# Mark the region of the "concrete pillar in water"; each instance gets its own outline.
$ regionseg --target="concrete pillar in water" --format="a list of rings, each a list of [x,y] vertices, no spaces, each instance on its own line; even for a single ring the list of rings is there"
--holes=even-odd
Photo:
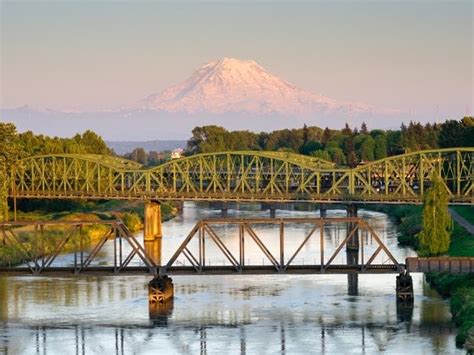
[[[358,265],[359,261],[359,238],[358,230],[356,230],[348,241],[346,245],[346,255],[347,265]],[[358,294],[358,274],[348,274],[348,295],[354,296]],[[353,204],[349,204],[347,207],[347,217],[357,217],[357,205]],[[348,236],[355,227],[356,227],[356,223],[352,222],[347,222],[347,234]]]
[[[167,302],[172,300],[174,295],[174,287],[173,282],[170,277],[161,275],[156,277],[148,283],[148,300],[150,307],[150,311],[155,308],[166,303]]]
[[[358,252],[359,250],[359,237],[358,230],[356,230],[348,241],[346,247],[347,250],[353,250]],[[347,217],[356,217],[358,216],[357,209],[357,205],[353,204],[349,204],[348,206],[347,204]],[[347,227],[347,232],[348,234],[352,231],[355,226],[356,228],[356,223],[350,222],[348,222]]]
[[[227,217],[228,213],[228,206],[226,202],[222,202],[221,205],[221,216],[223,217]]]
[[[319,207],[320,207],[320,216],[321,218],[325,218],[327,215],[327,210],[326,205],[321,203]]]
[[[270,218],[275,218],[276,216],[276,207],[273,205],[271,205],[270,208]]]
[[[396,292],[397,302],[409,305],[413,304],[414,300],[413,281],[411,275],[406,271],[399,273],[396,279]]]
[[[154,201],[150,201],[145,203],[144,223],[144,242],[145,250],[149,257],[154,261],[156,265],[160,266],[161,264],[162,231],[161,220],[161,206],[159,202]]]

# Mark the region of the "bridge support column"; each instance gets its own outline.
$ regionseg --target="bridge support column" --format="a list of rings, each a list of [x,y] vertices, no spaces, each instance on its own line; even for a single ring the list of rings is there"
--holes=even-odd
[[[399,273],[396,279],[396,295],[398,303],[409,304],[413,304],[414,300],[413,281],[411,275],[406,271]]]
[[[221,209],[221,216],[223,217],[227,217],[228,213],[228,206],[226,202],[222,202]]]
[[[359,245],[358,230],[356,230],[352,237],[348,240],[346,247],[347,250],[353,250],[358,252],[359,250]],[[349,204],[348,206],[347,204],[347,217],[356,217],[358,216],[358,212],[357,205],[353,204]],[[356,225],[355,223],[351,222],[349,222],[347,226],[347,233],[349,234],[353,229]]]
[[[171,301],[174,295],[174,286],[170,277],[166,276],[157,276],[149,282],[149,289],[148,296],[149,300],[150,310],[154,307],[157,307],[169,301]]]
[[[145,250],[150,257],[157,266],[161,265],[162,234],[161,217],[161,207],[160,202],[150,201],[145,203],[144,224],[144,242]]]
[[[321,218],[325,218],[327,215],[327,210],[326,205],[321,203],[319,206],[320,212],[320,216]]]
[[[270,218],[275,218],[276,216],[276,207],[273,205],[271,205],[270,208]]]

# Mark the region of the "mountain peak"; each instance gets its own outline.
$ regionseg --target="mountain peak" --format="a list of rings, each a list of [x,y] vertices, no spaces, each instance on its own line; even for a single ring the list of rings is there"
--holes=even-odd
[[[366,104],[338,102],[330,98],[301,89],[272,74],[253,60],[245,60],[224,57],[224,58],[206,63],[198,69],[186,80],[159,93],[151,95],[137,103],[132,109],[173,112],[181,112],[191,114],[205,113],[210,114],[242,113],[263,115],[274,114],[295,117],[307,117],[317,114],[337,113],[341,114],[347,112],[349,105],[352,113],[367,111],[373,112],[374,108]]]

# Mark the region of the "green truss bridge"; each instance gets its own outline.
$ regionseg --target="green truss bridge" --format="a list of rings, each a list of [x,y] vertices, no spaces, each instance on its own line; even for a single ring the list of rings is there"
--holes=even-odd
[[[452,204],[472,204],[474,199],[473,179],[474,175],[474,147],[420,151],[391,157],[360,165],[354,168],[340,167],[331,162],[291,153],[256,151],[238,151],[201,154],[174,160],[146,170],[133,162],[108,156],[60,154],[28,157],[19,161],[13,169],[9,196],[16,198],[72,198],[107,199],[185,200],[244,201],[276,202],[295,201],[329,202],[353,202],[420,203],[423,193],[431,184],[430,178],[434,172],[441,176]]]

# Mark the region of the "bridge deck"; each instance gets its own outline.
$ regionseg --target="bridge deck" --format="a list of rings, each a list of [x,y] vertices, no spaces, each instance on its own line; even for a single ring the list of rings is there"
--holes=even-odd
[[[169,275],[231,275],[246,274],[251,275],[288,274],[380,274],[399,273],[399,269],[394,265],[388,265],[376,264],[365,267],[364,265],[333,265],[323,268],[319,265],[295,265],[289,266],[286,270],[281,271],[272,266],[263,265],[245,266],[239,272],[233,266],[207,266],[201,271],[189,266],[176,266],[166,269],[162,268],[162,273]],[[126,275],[151,275],[150,270],[144,266],[130,266],[122,270],[118,273],[116,267],[100,266],[98,267],[89,267],[80,271],[80,273],[75,273],[75,267],[49,267],[42,270],[39,276],[66,276],[70,275],[81,276],[86,276],[90,275],[99,276]],[[13,268],[5,267],[0,267],[0,276],[5,275],[33,275],[31,269],[24,267],[17,267]]]

